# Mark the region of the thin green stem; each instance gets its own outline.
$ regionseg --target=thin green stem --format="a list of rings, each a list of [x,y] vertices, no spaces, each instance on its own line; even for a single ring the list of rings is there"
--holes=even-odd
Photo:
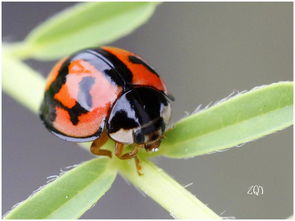
[[[37,46],[33,47],[27,42],[17,42],[19,43],[14,43],[10,45],[5,45],[6,49],[7,52],[16,59],[24,60],[30,58],[34,51],[34,50],[38,49],[35,47]]]
[[[4,48],[2,56],[3,57],[2,78],[2,82],[3,90],[27,108],[36,113],[38,112],[43,96],[45,83],[45,79],[37,72],[16,58],[11,54],[10,48],[8,49]]]
[[[155,165],[151,161],[141,160],[144,176],[138,176],[133,162],[124,162],[120,161],[119,170],[120,173],[129,180],[137,187],[154,200],[170,213],[171,216],[178,219],[222,219],[182,186],[178,183],[161,169]]]

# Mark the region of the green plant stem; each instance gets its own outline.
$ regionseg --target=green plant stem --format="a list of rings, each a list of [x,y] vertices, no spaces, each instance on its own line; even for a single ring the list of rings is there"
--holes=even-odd
[[[12,56],[11,52],[12,52],[10,48],[4,49],[2,55],[3,59],[2,76],[2,85],[4,91],[23,105],[35,113],[37,113],[43,97],[45,83],[45,79],[38,73],[24,63]]]
[[[14,59],[23,60],[30,58],[31,54],[33,54],[35,49],[29,43],[25,42],[17,42],[10,45],[6,45],[6,47],[8,46],[9,53]]]
[[[222,219],[182,186],[178,183],[161,169],[151,162],[150,161],[142,160],[141,163],[143,170],[144,176],[138,176],[134,167],[134,162],[127,162],[117,161],[122,165],[119,165],[119,172],[130,181],[137,187],[154,200],[170,213],[171,216],[178,219]]]

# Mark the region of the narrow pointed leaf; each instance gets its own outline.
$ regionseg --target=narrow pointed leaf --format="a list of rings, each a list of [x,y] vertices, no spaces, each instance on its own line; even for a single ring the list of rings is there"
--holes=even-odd
[[[43,23],[31,32],[25,40],[25,45],[16,49],[15,53],[23,57],[33,57],[36,59],[42,59],[46,60],[55,59],[66,56],[78,50],[89,47],[93,47],[109,43],[128,34],[148,20],[153,13],[158,3],[154,2],[92,2],[90,3],[80,3],[60,13]]]
[[[97,158],[92,160],[85,162],[61,176],[57,179],[24,201],[11,211],[3,218],[8,219],[73,219],[78,218],[101,198],[111,186],[116,176],[116,171],[108,166],[109,159],[99,159]]]
[[[164,139],[158,154],[163,154],[169,157],[177,158],[190,157],[213,152],[232,147],[256,139],[287,127],[293,124],[293,82],[279,82],[254,89],[246,93],[239,95],[224,102],[214,106],[208,109],[192,115],[178,122],[171,130],[166,133],[166,139]]]

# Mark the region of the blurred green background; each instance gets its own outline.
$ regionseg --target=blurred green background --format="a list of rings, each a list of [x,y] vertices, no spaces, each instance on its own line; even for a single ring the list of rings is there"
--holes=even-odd
[[[248,90],[256,86],[293,79],[293,44],[292,3],[201,3],[165,3],[159,6],[154,15],[148,22],[131,34],[111,44],[137,53],[150,63],[164,79],[168,88],[173,94],[176,100],[173,104],[173,123],[190,113],[200,104],[206,105],[225,97],[234,91]],[[177,160],[159,157],[154,161],[182,185],[193,184],[186,187],[218,214],[225,217],[246,218],[286,218],[293,214],[293,152],[292,127],[288,129],[225,152],[207,155],[185,160]],[[28,111],[5,94],[2,94],[2,118],[3,122],[2,133],[2,209],[5,214],[14,204],[25,199],[40,186],[46,184],[46,177],[58,174],[60,169],[93,158],[90,154],[72,143],[64,141],[48,133],[37,116]],[[118,177],[112,187],[93,209],[89,210],[82,218],[172,218],[167,212],[150,199],[125,182],[121,177]],[[21,41],[36,26],[57,12],[76,3],[48,2],[42,3],[34,2],[28,3],[2,2],[2,37],[5,42]],[[55,62],[40,62],[28,59],[27,63],[46,77]],[[259,196],[247,195],[250,185],[262,185],[265,194]]]

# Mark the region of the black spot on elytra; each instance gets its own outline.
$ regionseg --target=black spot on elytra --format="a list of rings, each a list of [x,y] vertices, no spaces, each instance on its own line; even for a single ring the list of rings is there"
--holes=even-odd
[[[58,72],[58,74],[55,80],[53,81],[48,90],[48,92],[52,97],[57,93],[58,93],[61,88],[65,83],[66,81],[66,77],[68,74],[68,67],[71,62],[71,57],[70,57],[62,64]]]
[[[74,124],[72,125],[77,125],[79,121],[78,118],[79,116],[83,114],[88,113],[88,110],[87,110],[80,105],[80,104],[76,102],[75,106],[73,106],[73,107],[69,109],[67,107],[67,110],[70,116],[71,122]]]
[[[114,81],[119,85],[124,87],[126,91],[128,89],[130,84],[131,84],[132,78],[132,73],[126,65],[115,55],[107,51],[100,48],[96,48],[98,49],[92,49],[91,52],[97,54],[95,55],[103,59],[111,66],[113,70],[111,72],[110,70],[105,74],[109,74],[109,75],[113,81]]]
[[[112,82],[116,82],[116,84],[120,86],[125,87],[126,84],[114,69],[108,69],[110,70],[106,70],[105,73],[108,79],[109,77]]]
[[[101,53],[102,49],[87,49],[82,53],[77,55],[74,59],[80,59],[85,61],[92,65],[95,69],[104,74],[105,74],[106,78],[112,83],[122,87],[126,84],[122,78],[118,72],[114,71],[116,69],[115,68],[111,61],[106,57],[105,53]]]
[[[50,91],[46,91],[48,92],[45,92],[43,101],[42,102],[40,108],[40,114],[39,114],[41,119],[46,127],[52,126],[52,122],[55,121],[56,117],[56,112],[55,107],[57,106],[57,102],[53,98],[50,93]]]
[[[128,56],[129,61],[134,64],[138,64],[142,65],[146,68],[151,72],[159,77],[159,76],[153,68],[147,64],[141,59],[135,56]]]

